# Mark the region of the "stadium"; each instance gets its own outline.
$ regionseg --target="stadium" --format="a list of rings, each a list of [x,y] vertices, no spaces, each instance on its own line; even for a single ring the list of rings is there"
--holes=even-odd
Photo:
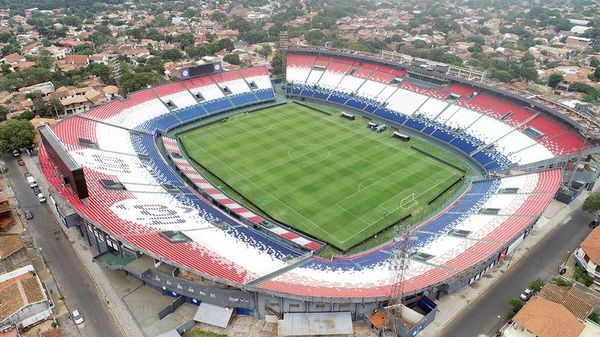
[[[43,173],[54,189],[51,200],[66,226],[76,226],[98,253],[94,261],[108,268],[122,270],[166,294],[199,305],[206,303],[230,309],[238,315],[264,316],[297,313],[343,312],[355,320],[366,319],[376,329],[373,313],[399,295],[412,314],[398,335],[415,335],[435,317],[434,299],[475,281],[505,257],[526,237],[556,194],[571,197],[574,181],[587,188],[598,177],[595,171],[579,170],[594,151],[596,138],[584,117],[548,101],[523,96],[483,79],[483,74],[429,62],[331,49],[286,47],[285,78],[272,78],[265,66],[223,71],[218,64],[183,70],[181,81],[143,90],[83,113],[64,119],[52,127],[40,126],[43,145],[38,153]]]

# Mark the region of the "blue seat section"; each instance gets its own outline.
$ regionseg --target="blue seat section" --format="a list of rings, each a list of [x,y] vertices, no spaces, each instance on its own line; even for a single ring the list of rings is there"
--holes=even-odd
[[[136,127],[137,130],[153,133],[156,130],[165,131],[181,123],[174,115],[174,114],[170,112],[157,117],[156,117],[141,124]]]
[[[406,121],[406,117],[402,115],[397,114],[387,109],[380,109],[382,108],[375,110],[374,114],[384,119],[386,119],[394,122],[400,124],[404,123]]]
[[[296,86],[288,86],[287,89],[288,93],[294,95],[300,95],[302,89]]]
[[[340,94],[336,93],[331,93],[328,98],[327,100],[333,102],[340,104],[344,104],[346,101],[346,97]]]
[[[477,146],[476,146],[460,137],[455,137],[449,142],[452,146],[453,145],[461,150],[466,153],[469,154],[473,151],[477,149]]]
[[[424,128],[425,128],[425,123],[418,121],[415,119],[410,117],[409,116],[404,124],[404,125],[409,127],[415,130],[420,131]]]
[[[495,192],[498,188],[500,181],[499,179],[489,179],[491,180],[478,181],[473,183],[470,190],[469,189],[469,194],[489,194],[491,190],[492,191]]]
[[[432,135],[437,129],[437,128],[433,126],[427,126],[421,131],[423,134]]]
[[[313,97],[317,99],[324,100],[326,100],[329,95],[329,92],[327,92],[320,90],[315,90],[314,93]]]
[[[367,106],[367,103],[355,98],[351,98],[345,103],[348,105],[357,109],[362,110]]]
[[[206,115],[206,114],[205,110],[201,108],[203,107],[196,105],[198,106],[193,106],[185,108],[179,110],[175,113],[178,118],[183,122],[188,122]]]
[[[377,106],[373,103],[371,104],[367,104],[367,106],[363,109],[366,111],[370,113],[374,113],[377,108]]]
[[[272,89],[260,89],[254,92],[260,101],[266,101],[273,100],[275,97]]]
[[[247,105],[254,103],[256,103],[258,100],[254,93],[250,92],[251,93],[242,93],[228,96],[232,103],[237,107],[239,107]]]
[[[445,130],[441,129],[436,129],[431,135],[436,138],[447,143],[450,143],[455,137],[454,135],[450,133]],[[456,145],[460,150],[460,146],[459,148],[455,143],[455,147]],[[462,149],[461,149],[461,150],[465,151]]]
[[[207,111],[211,112],[219,112],[224,111],[230,109],[234,107],[231,103],[228,98],[224,97],[226,98],[219,98],[219,99],[206,102],[203,104]]]

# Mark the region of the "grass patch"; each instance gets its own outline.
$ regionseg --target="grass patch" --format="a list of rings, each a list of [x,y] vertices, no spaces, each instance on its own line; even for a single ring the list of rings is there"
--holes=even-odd
[[[433,207],[426,204],[453,184],[459,177],[472,172],[461,161],[442,149],[417,139],[405,143],[391,137],[389,132],[377,134],[368,129],[365,122],[359,119],[352,121],[339,118],[337,109],[318,105],[319,109],[331,112],[329,116],[297,104],[287,104],[255,112],[231,117],[225,122],[210,125],[181,134],[180,139],[190,157],[205,167],[209,178],[217,184],[227,183],[232,188],[224,190],[245,197],[273,218],[330,244],[340,251],[346,251],[381,233],[381,242],[390,236],[386,229],[403,217],[411,216],[401,224],[413,222]],[[452,188],[441,198],[440,203],[450,198],[457,189]],[[412,148],[416,144],[426,155]]]
[[[193,329],[186,332],[181,336],[183,337],[228,337],[227,335],[206,331]]]

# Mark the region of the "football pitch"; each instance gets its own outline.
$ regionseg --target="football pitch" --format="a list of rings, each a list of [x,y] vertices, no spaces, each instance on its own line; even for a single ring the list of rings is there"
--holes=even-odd
[[[321,109],[332,112],[331,116],[298,104],[291,103],[254,112],[237,115],[226,120],[195,129],[179,135],[181,141],[189,156],[234,190],[273,218],[332,245],[341,250],[346,250],[371,237],[407,216],[421,212],[431,200],[450,187],[469,170],[462,162],[446,151],[418,140],[406,142],[390,137],[391,131],[377,133],[367,128],[367,121],[359,117],[353,121],[340,118],[334,109],[326,107]],[[430,155],[417,151],[411,146],[415,146]]]

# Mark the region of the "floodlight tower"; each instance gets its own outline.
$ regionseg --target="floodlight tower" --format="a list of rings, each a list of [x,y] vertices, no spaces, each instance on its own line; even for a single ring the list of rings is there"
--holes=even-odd
[[[279,35],[279,47],[280,51],[282,54],[282,74],[283,78],[286,78],[287,60],[287,50],[289,41],[288,38],[288,31],[281,31]]]
[[[397,336],[399,332],[399,326],[403,323],[401,318],[404,305],[404,289],[406,274],[410,263],[411,241],[415,239],[412,235],[410,228],[404,227],[397,227],[395,239],[396,243],[393,248],[390,266],[390,270],[392,283],[387,309],[391,315],[388,322],[389,329]]]

